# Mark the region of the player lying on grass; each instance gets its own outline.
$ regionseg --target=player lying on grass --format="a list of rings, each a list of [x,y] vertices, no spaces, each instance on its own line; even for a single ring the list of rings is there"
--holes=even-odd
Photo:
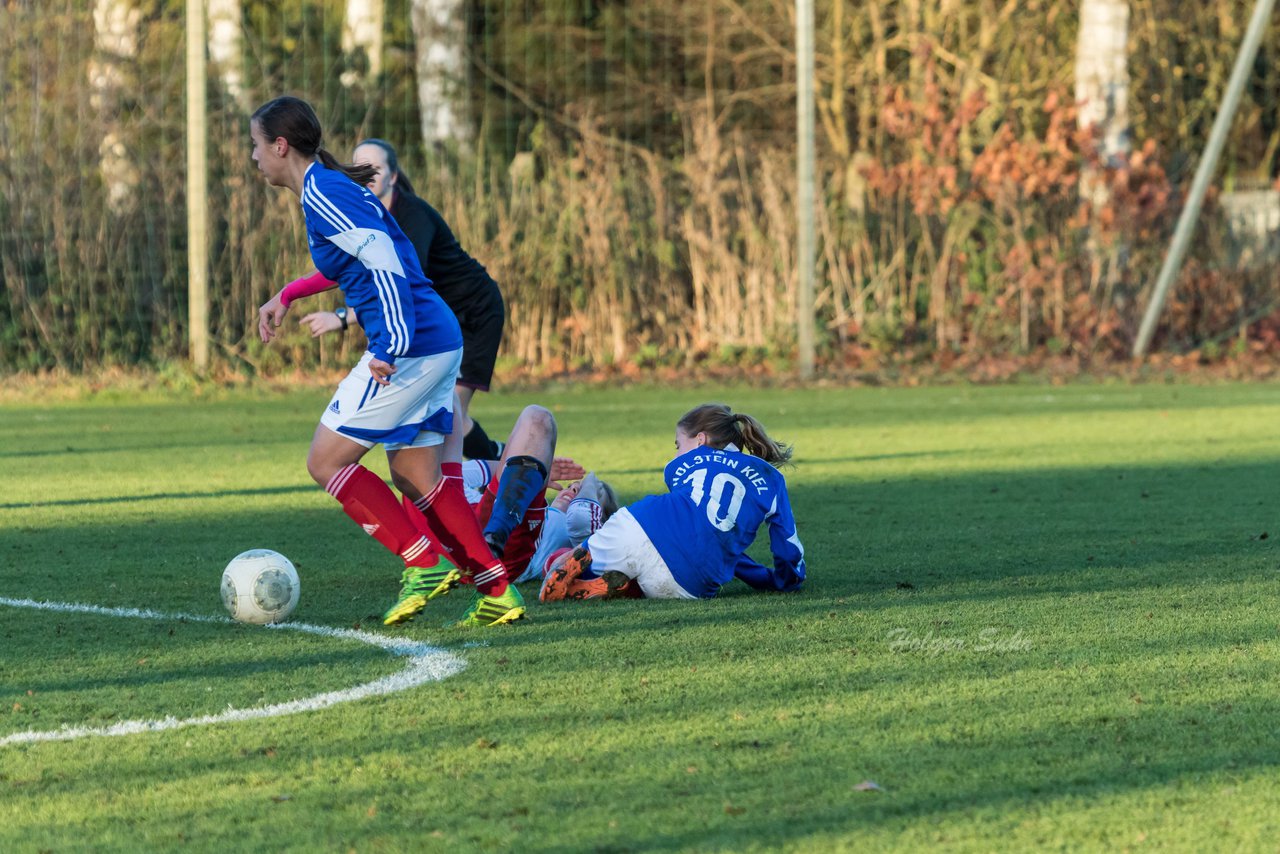
[[[554,559],[539,595],[543,601],[642,595],[649,598],[711,598],[735,576],[755,589],[785,591],[797,589],[805,580],[805,563],[783,477],[775,466],[789,463],[793,450],[771,439],[758,421],[721,404],[704,404],[683,415],[675,427],[676,456],[664,469],[668,493],[647,497],[620,510],[579,547]],[[774,567],[766,567],[745,554],[761,525],[768,523]]]
[[[543,579],[548,558],[564,548],[578,545],[618,508],[613,487],[588,473],[571,458],[554,456],[557,429],[553,414],[541,406],[529,406],[521,413],[507,440],[503,461],[470,460],[463,464],[463,483],[492,549],[501,555],[511,583]],[[558,493],[549,505],[545,497],[548,490]]]
[[[607,482],[598,479],[594,473],[588,473],[582,480],[567,485],[548,506],[534,552],[521,575],[516,578],[517,583],[535,580],[542,583],[553,560],[566,550],[579,546],[618,510],[618,502],[613,489]]]
[[[397,622],[418,612],[462,573],[444,560],[429,569],[421,562],[434,543],[416,520],[424,517],[454,561],[471,577],[479,593],[464,621],[479,626],[519,620],[526,612],[521,595],[507,580],[506,568],[488,549],[461,487],[461,436],[452,437],[454,383],[462,358],[462,340],[456,318],[425,277],[412,246],[378,200],[364,186],[377,172],[370,166],[344,166],[322,147],[322,129],[309,103],[286,95],[261,106],[250,119],[252,158],[270,185],[289,189],[300,198],[311,255],[320,276],[339,284],[347,305],[354,307],[368,338],[368,350],[337,389],[314,434],[307,459],[308,473],[340,503],[345,513],[404,562],[405,593],[384,621]],[[271,340],[289,308],[276,296],[259,309],[259,331],[264,343]],[[383,480],[359,462],[379,442],[385,446],[392,478],[403,497],[399,500]]]
[[[611,487],[591,474],[581,481],[561,482],[584,475],[584,469],[569,457],[554,457],[558,429],[551,411],[533,404],[524,409],[508,437],[502,461],[470,460],[461,467],[462,484],[491,550],[501,557],[510,583],[543,578],[549,557],[565,548],[579,544],[618,507]],[[420,568],[405,571],[407,580],[401,597],[412,596],[418,585],[417,575],[434,577],[436,561],[446,559],[432,550],[419,557]],[[461,579],[452,572],[438,586],[433,599],[448,593]],[[429,524],[419,513],[414,520],[425,537],[433,540]],[[545,502],[548,488],[560,492],[550,506]],[[472,625],[464,620],[460,625]]]

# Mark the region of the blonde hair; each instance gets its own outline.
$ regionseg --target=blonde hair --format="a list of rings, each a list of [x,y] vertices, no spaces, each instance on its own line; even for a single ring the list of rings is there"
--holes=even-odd
[[[775,466],[790,464],[793,453],[793,447],[778,442],[769,436],[762,425],[754,418],[743,413],[734,413],[728,405],[711,403],[695,407],[679,419],[676,426],[688,437],[705,432],[710,446],[722,449],[731,443]]]

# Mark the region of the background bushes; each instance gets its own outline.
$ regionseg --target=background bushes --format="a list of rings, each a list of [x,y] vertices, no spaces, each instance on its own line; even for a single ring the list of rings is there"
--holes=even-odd
[[[409,175],[502,284],[509,302],[506,361],[546,369],[784,363],[795,346],[794,66],[791,4],[748,0],[516,4],[510,0],[476,0],[467,9],[472,52],[467,102],[480,134],[469,150],[425,150],[420,142],[408,0],[389,0],[383,71],[369,86],[343,86],[340,75],[359,61],[341,50],[342,4],[336,0],[245,0],[244,31],[249,106],[288,90],[316,102],[339,154],[363,136],[383,136],[402,148]],[[1077,12],[1050,2],[907,0],[901,3],[819,3],[819,356],[829,365],[872,366],[897,359],[963,360],[1049,354],[1082,362],[1125,357],[1235,56],[1251,3],[1220,1],[1191,5],[1148,0],[1130,3],[1132,155],[1104,172],[1112,202],[1096,208],[1080,202],[1081,171],[1099,168],[1089,133],[1078,130],[1072,84]],[[0,8],[0,370],[161,363],[184,355],[186,335],[183,4],[166,0],[138,1],[138,50],[108,91],[89,85],[91,63],[111,61],[95,45],[91,2],[8,0]],[[291,334],[267,351],[251,335],[256,305],[308,266],[295,199],[264,187],[248,158],[246,105],[228,97],[211,74],[212,312],[217,359],[250,370],[341,364],[355,345]],[[1157,345],[1211,354],[1272,349],[1276,287],[1266,251],[1230,231],[1215,196],[1207,207]],[[1268,34],[1222,166],[1218,190],[1271,189],[1277,148],[1277,34]],[[116,139],[134,178],[127,200],[113,203],[103,142]]]

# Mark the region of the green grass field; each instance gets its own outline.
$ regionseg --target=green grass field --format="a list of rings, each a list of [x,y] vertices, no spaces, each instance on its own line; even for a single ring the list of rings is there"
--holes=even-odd
[[[714,851],[951,850],[1272,850],[1280,836],[1277,485],[1280,480],[1280,389],[1275,386],[1101,386],[834,390],[577,390],[480,398],[476,412],[495,433],[529,401],[550,405],[561,423],[560,450],[599,470],[628,500],[659,489],[676,419],[691,404],[719,398],[759,417],[776,437],[796,444],[798,464],[788,477],[811,577],[801,593],[765,596],[734,585],[709,602],[530,603],[530,619],[512,628],[469,633],[438,628],[465,608],[466,596],[446,597],[405,630],[382,630],[376,619],[397,590],[398,563],[350,523],[304,471],[305,448],[328,391],[232,392],[4,405],[0,423],[0,597],[218,617],[221,567],[244,548],[273,547],[296,561],[304,586],[295,622],[409,638],[455,654],[467,667],[438,682],[301,714],[121,736],[0,744],[0,850]],[[209,716],[333,692],[397,674],[404,660],[351,639],[193,620],[53,612],[0,604],[0,736],[128,721]]]

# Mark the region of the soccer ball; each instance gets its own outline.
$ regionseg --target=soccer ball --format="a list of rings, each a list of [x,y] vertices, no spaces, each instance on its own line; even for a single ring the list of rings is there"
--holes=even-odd
[[[224,606],[233,618],[240,622],[261,625],[283,621],[292,613],[299,600],[300,582],[296,569],[287,557],[272,550],[256,549],[243,552],[230,561],[223,573],[221,585],[221,594]]]

